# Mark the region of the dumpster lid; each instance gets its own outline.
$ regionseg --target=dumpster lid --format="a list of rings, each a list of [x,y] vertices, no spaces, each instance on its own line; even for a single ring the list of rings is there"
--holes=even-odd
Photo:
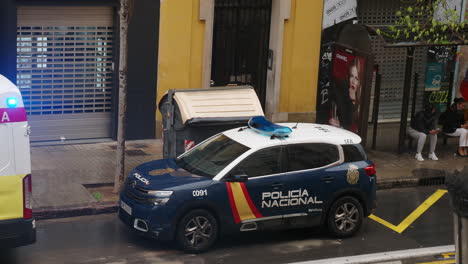
[[[223,89],[218,90],[214,89],[199,90],[195,91],[176,91],[174,94],[174,98],[178,105],[181,115],[182,123],[185,124],[189,120],[196,118],[223,118],[259,116],[263,116],[264,114],[259,100],[254,89],[250,87],[251,88],[245,88]]]

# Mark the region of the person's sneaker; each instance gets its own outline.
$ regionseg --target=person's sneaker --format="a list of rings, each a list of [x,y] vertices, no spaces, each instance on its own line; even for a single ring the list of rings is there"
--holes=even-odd
[[[438,160],[437,155],[436,157],[435,153],[430,153],[428,157],[429,157],[429,159],[436,161]]]
[[[415,156],[415,159],[419,161],[424,161],[423,157],[422,157],[421,153],[417,153]]]

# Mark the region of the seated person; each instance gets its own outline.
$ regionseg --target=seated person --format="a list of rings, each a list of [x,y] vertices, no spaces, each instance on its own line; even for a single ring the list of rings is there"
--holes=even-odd
[[[427,136],[429,136],[430,140],[430,144],[429,159],[438,160],[437,156],[435,154],[435,150],[437,142],[437,136],[438,130],[436,130],[436,111],[434,105],[430,104],[426,104],[424,110],[419,112],[415,114],[411,121],[411,125],[408,129],[408,134],[412,137],[417,140],[417,152],[415,156],[416,160],[421,161],[425,161],[421,153],[425,143]]]
[[[456,98],[453,103],[445,113],[443,126],[443,130],[446,135],[456,137],[460,137],[459,142],[459,147],[457,151],[457,155],[465,157],[468,156],[468,124],[465,124],[464,118],[461,110],[463,110],[464,98]]]

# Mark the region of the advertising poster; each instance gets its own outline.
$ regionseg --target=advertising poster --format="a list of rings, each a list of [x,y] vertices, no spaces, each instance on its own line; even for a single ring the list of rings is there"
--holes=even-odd
[[[425,88],[426,91],[439,91],[441,87],[442,78],[443,72],[443,65],[440,63],[427,63],[426,73]]]
[[[461,46],[460,48],[459,69],[457,78],[457,82],[455,84],[455,97],[463,97],[467,102],[468,100],[468,46]]]
[[[328,124],[338,127],[340,127],[359,134],[360,130],[361,119],[363,90],[365,86],[366,59],[353,53],[352,51],[345,49],[336,49],[333,55],[333,65],[330,95],[330,109],[328,119]]]
[[[425,82],[424,102],[434,104],[436,108],[439,112],[445,112],[445,111],[450,103],[451,89],[453,78],[453,73],[455,69],[456,51],[456,47],[446,47],[441,46],[437,47],[429,47],[427,60]]]

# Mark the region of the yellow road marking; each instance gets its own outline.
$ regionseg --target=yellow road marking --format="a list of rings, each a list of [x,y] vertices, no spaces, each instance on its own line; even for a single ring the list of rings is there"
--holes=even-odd
[[[455,256],[455,253],[445,253],[440,255],[442,256],[446,259],[447,258],[451,258]]]
[[[397,232],[401,234],[403,232],[415,221],[445,194],[447,193],[447,190],[438,190],[427,199],[415,210],[405,219],[397,226],[394,225],[372,214],[368,217],[371,219]]]
[[[442,261],[429,262],[421,263],[416,263],[419,264],[454,264],[457,262],[454,260],[446,260]]]

